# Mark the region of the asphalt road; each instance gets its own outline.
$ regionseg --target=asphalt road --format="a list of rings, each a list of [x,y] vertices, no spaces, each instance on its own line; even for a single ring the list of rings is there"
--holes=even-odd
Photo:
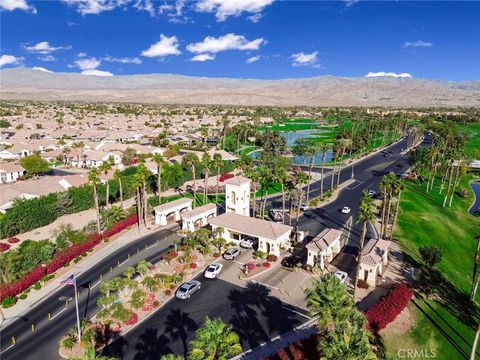
[[[219,316],[232,323],[239,334],[245,349],[254,346],[290,329],[304,321],[304,317],[287,309],[285,304],[268,295],[268,289],[258,285],[252,288],[246,289],[218,280],[205,282],[200,292],[187,301],[173,300],[125,336],[107,348],[106,353],[125,359],[158,359],[159,354],[171,352],[184,352],[186,344],[206,316]],[[59,339],[75,324],[75,309],[72,301],[68,307],[58,299],[63,296],[73,297],[73,288],[63,286],[25,316],[12,322],[3,328],[0,335],[0,360],[15,359],[56,359]],[[377,189],[381,176],[391,171],[401,174],[409,167],[407,158],[399,153],[406,145],[406,139],[393,146],[393,154],[386,158],[380,153],[354,165],[355,183],[342,191],[334,202],[320,209],[306,211],[299,219],[298,229],[309,231],[308,241],[326,227],[344,228],[351,234],[344,251],[354,253],[358,248],[360,226],[357,222],[359,200],[364,189]],[[161,230],[153,234],[139,239],[119,250],[79,276],[81,316],[90,317],[98,311],[96,303],[99,295],[99,282],[101,274],[107,280],[122,273],[125,267],[134,265],[143,259],[155,261],[171,246],[176,233],[170,230]],[[341,173],[341,182],[351,179],[352,167],[345,167]],[[281,208],[281,197],[269,199],[269,207]],[[312,196],[319,196],[319,183],[311,185]],[[349,206],[352,210],[349,215],[342,215],[339,210],[344,206]],[[329,189],[331,179],[329,175],[324,182],[324,188]],[[11,336],[16,338],[16,345],[12,347]],[[368,235],[375,236],[371,228]],[[430,141],[427,134],[426,145]],[[35,323],[35,332],[31,331]],[[50,312],[52,319],[47,318]]]
[[[254,347],[278,335],[286,332],[306,321],[309,318],[302,314],[306,311],[283,304],[278,298],[269,295],[270,291],[266,286],[251,283],[246,289],[218,279],[213,280],[205,279],[200,274],[196,279],[202,282],[202,288],[189,299],[181,300],[175,298],[128,333],[114,342],[103,351],[103,355],[111,356],[127,360],[158,360],[162,354],[174,353],[179,354],[185,354],[188,350],[188,343],[194,336],[196,329],[202,325],[206,316],[211,318],[220,317],[225,321],[231,324],[240,337],[244,350]]]

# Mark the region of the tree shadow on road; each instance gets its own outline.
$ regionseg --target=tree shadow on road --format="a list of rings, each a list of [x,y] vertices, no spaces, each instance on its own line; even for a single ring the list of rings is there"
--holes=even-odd
[[[133,360],[158,360],[161,354],[167,354],[173,352],[169,345],[171,341],[168,337],[163,334],[159,336],[157,334],[159,329],[147,328],[139,337],[140,342],[135,345],[137,352]]]
[[[179,309],[173,309],[166,319],[166,331],[171,337],[173,341],[181,340],[183,347],[185,356],[188,351],[188,345],[187,341],[189,334],[195,331],[198,327],[195,321],[191,319],[188,313],[183,312]]]

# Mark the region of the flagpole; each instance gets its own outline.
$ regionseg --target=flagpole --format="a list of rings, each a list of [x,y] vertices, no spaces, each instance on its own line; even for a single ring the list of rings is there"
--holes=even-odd
[[[78,339],[79,344],[81,340],[81,336],[80,319],[79,314],[78,297],[76,281],[76,276],[74,272],[73,276],[74,284],[75,297],[76,311],[77,321]]]

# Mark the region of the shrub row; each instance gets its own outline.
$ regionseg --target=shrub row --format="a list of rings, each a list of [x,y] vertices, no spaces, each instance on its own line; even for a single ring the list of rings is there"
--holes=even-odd
[[[48,264],[44,265],[40,265],[25,275],[20,279],[8,284],[0,285],[0,301],[3,301],[5,298],[15,296],[19,294],[40,280],[45,276],[53,273],[76,258],[82,255],[100,243],[104,239],[106,239],[135,224],[138,221],[136,215],[132,215],[127,218],[117,223],[108,231],[102,234],[90,234],[87,241],[83,243],[74,245],[56,254]]]
[[[383,329],[401,313],[413,296],[413,291],[406,283],[398,283],[384,296],[366,312],[366,317],[368,321],[370,330],[377,332]]]

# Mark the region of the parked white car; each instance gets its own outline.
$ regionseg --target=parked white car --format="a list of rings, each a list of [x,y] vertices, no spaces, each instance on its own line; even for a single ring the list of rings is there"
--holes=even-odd
[[[233,260],[242,253],[241,252],[239,249],[233,248],[229,248],[231,249],[226,250],[223,255],[224,259],[229,260]]]
[[[301,211],[307,211],[309,210],[309,206],[306,204],[301,204],[299,208],[300,208]]]
[[[368,195],[373,196],[375,196],[376,192],[375,190],[371,189],[369,190],[368,191]]]
[[[213,279],[217,277],[221,271],[223,267],[223,265],[219,263],[212,263],[205,269],[204,273],[204,277],[206,278]]]
[[[349,214],[351,212],[351,208],[346,206],[342,208],[341,212],[344,214]]]
[[[255,243],[255,240],[251,238],[245,238],[241,240],[239,244],[241,248],[251,249]]]
[[[348,274],[346,272],[342,271],[337,271],[334,273],[335,277],[337,277],[341,283],[344,283],[348,277]]]

